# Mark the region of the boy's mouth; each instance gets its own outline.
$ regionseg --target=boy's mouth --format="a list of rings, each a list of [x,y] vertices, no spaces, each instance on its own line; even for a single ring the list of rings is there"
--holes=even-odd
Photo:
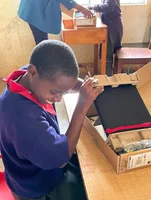
[[[51,102],[47,100],[46,103],[49,104],[53,104],[55,102]]]

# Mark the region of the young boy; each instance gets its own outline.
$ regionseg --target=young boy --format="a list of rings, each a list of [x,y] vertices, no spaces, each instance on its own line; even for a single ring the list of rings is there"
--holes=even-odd
[[[78,4],[73,0],[25,0],[21,0],[18,13],[19,17],[28,23],[33,34],[36,44],[37,44],[43,40],[49,39],[48,38],[48,33],[57,34],[59,34],[61,29],[61,13],[60,4],[62,4],[69,10],[73,8],[77,9],[85,15],[85,17],[92,17],[92,12],[88,9]]]
[[[54,40],[47,40],[40,43],[34,49],[31,55],[30,64],[26,66],[21,70],[15,71],[4,80],[7,82],[7,87],[0,97],[0,147],[5,168],[5,175],[7,183],[12,192],[15,200],[62,200],[84,200],[86,199],[81,179],[79,170],[74,166],[68,162],[72,156],[75,150],[80,134],[84,119],[89,107],[99,94],[103,91],[103,87],[95,87],[96,83],[96,79],[92,78],[87,79],[81,86],[78,100],[70,125],[65,135],[60,134],[55,111],[52,104],[61,100],[63,94],[73,87],[77,88],[78,68],[77,61],[71,48],[64,43]]]
[[[113,54],[115,53],[117,49],[121,48],[121,42],[123,34],[123,27],[121,17],[120,0],[103,0],[103,3],[95,6],[89,6],[89,8],[95,10],[95,11],[100,13],[100,16],[102,20],[102,22],[108,26],[108,36],[107,55],[107,64],[106,68],[107,72],[107,75],[110,76],[112,75],[112,70]],[[101,48],[100,49],[101,51]]]

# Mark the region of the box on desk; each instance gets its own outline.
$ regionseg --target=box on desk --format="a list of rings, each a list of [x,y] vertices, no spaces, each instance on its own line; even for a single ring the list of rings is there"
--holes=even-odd
[[[92,9],[91,12],[93,13],[93,17],[91,18],[85,18],[83,14],[81,12],[74,9],[70,10],[71,11],[67,10],[61,3],[61,11],[68,16],[68,19],[64,18],[64,14],[63,17],[63,25],[65,29],[76,29],[89,27],[93,28],[91,27],[96,27],[96,14]]]
[[[91,18],[85,18],[83,14],[80,12],[75,11],[73,12],[72,12],[69,19],[63,19],[63,23],[64,29],[78,29],[91,27],[90,28],[96,27],[96,21],[97,19],[95,13],[94,16]]]
[[[96,16],[94,12],[93,14],[95,15],[91,18],[85,18],[83,14],[81,12],[77,11],[75,12],[74,13],[73,18],[74,24],[77,28],[88,27],[96,27]]]
[[[149,166],[151,165],[151,148],[136,151],[122,154],[118,155],[113,151],[109,144],[108,139],[106,140],[104,136],[104,131],[102,126],[102,130],[98,131],[98,129],[94,126],[92,122],[90,122],[90,116],[91,118],[98,115],[96,110],[95,107],[90,109],[89,112],[86,117],[84,123],[84,127],[90,135],[98,147],[108,160],[116,171],[118,173],[123,173],[132,170],[144,167]],[[140,80],[137,86],[137,88],[149,112],[151,113],[151,78],[150,73],[151,75],[151,63],[149,63],[142,68],[137,71]],[[65,103],[67,112],[69,118],[71,118],[72,113],[73,109],[70,107],[67,99],[65,99]],[[151,129],[149,128],[145,128],[147,129],[139,130],[132,130],[124,133],[131,133],[129,132],[135,133],[133,132],[143,131],[144,135],[147,133],[151,134]],[[132,75],[131,79],[135,86],[137,79],[136,75]],[[113,77],[105,82],[108,84],[107,82],[109,81],[113,81],[114,83]],[[106,76],[100,76],[103,78],[108,79]],[[128,79],[123,77],[125,81],[129,81]],[[116,79],[117,84],[113,85],[116,86],[119,84],[117,80]],[[75,98],[74,96],[74,101],[76,101]],[[76,102],[71,102],[74,103]],[[119,134],[121,133],[116,133]]]

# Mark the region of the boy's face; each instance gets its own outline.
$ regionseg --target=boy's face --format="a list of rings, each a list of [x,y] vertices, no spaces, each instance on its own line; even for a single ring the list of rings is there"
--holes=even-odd
[[[35,66],[31,65],[28,69],[28,74],[30,87],[32,92],[35,96],[40,102],[40,103],[45,104],[49,103],[60,102],[62,98],[63,94],[64,94],[69,90],[76,84],[77,80],[77,78],[64,76],[62,75],[57,75],[54,80],[44,79],[39,79],[39,77],[36,69]]]

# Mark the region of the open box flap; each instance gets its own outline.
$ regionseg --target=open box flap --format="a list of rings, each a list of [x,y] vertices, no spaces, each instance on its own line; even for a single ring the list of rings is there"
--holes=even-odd
[[[147,87],[149,86],[146,86],[147,83],[151,81],[151,62],[147,64],[138,70],[137,71],[137,72],[139,76],[140,80],[137,86],[138,90],[139,89],[144,86]]]
[[[93,140],[98,147],[105,156],[110,162],[111,164],[118,173],[119,162],[119,158],[120,159],[116,154],[108,145],[98,133],[94,126],[91,124],[88,118],[85,118],[84,125],[84,127],[90,135]]]
[[[139,74],[140,80],[137,86],[139,92],[147,108],[151,115],[151,62],[149,63],[138,70],[137,73]]]
[[[119,85],[123,85],[127,84],[136,85],[138,84],[140,79],[138,74],[137,72],[135,73],[129,74],[129,75],[125,73],[117,74],[112,75],[114,76],[100,75],[95,75],[94,78],[98,79],[98,86],[107,86],[118,87]]]

